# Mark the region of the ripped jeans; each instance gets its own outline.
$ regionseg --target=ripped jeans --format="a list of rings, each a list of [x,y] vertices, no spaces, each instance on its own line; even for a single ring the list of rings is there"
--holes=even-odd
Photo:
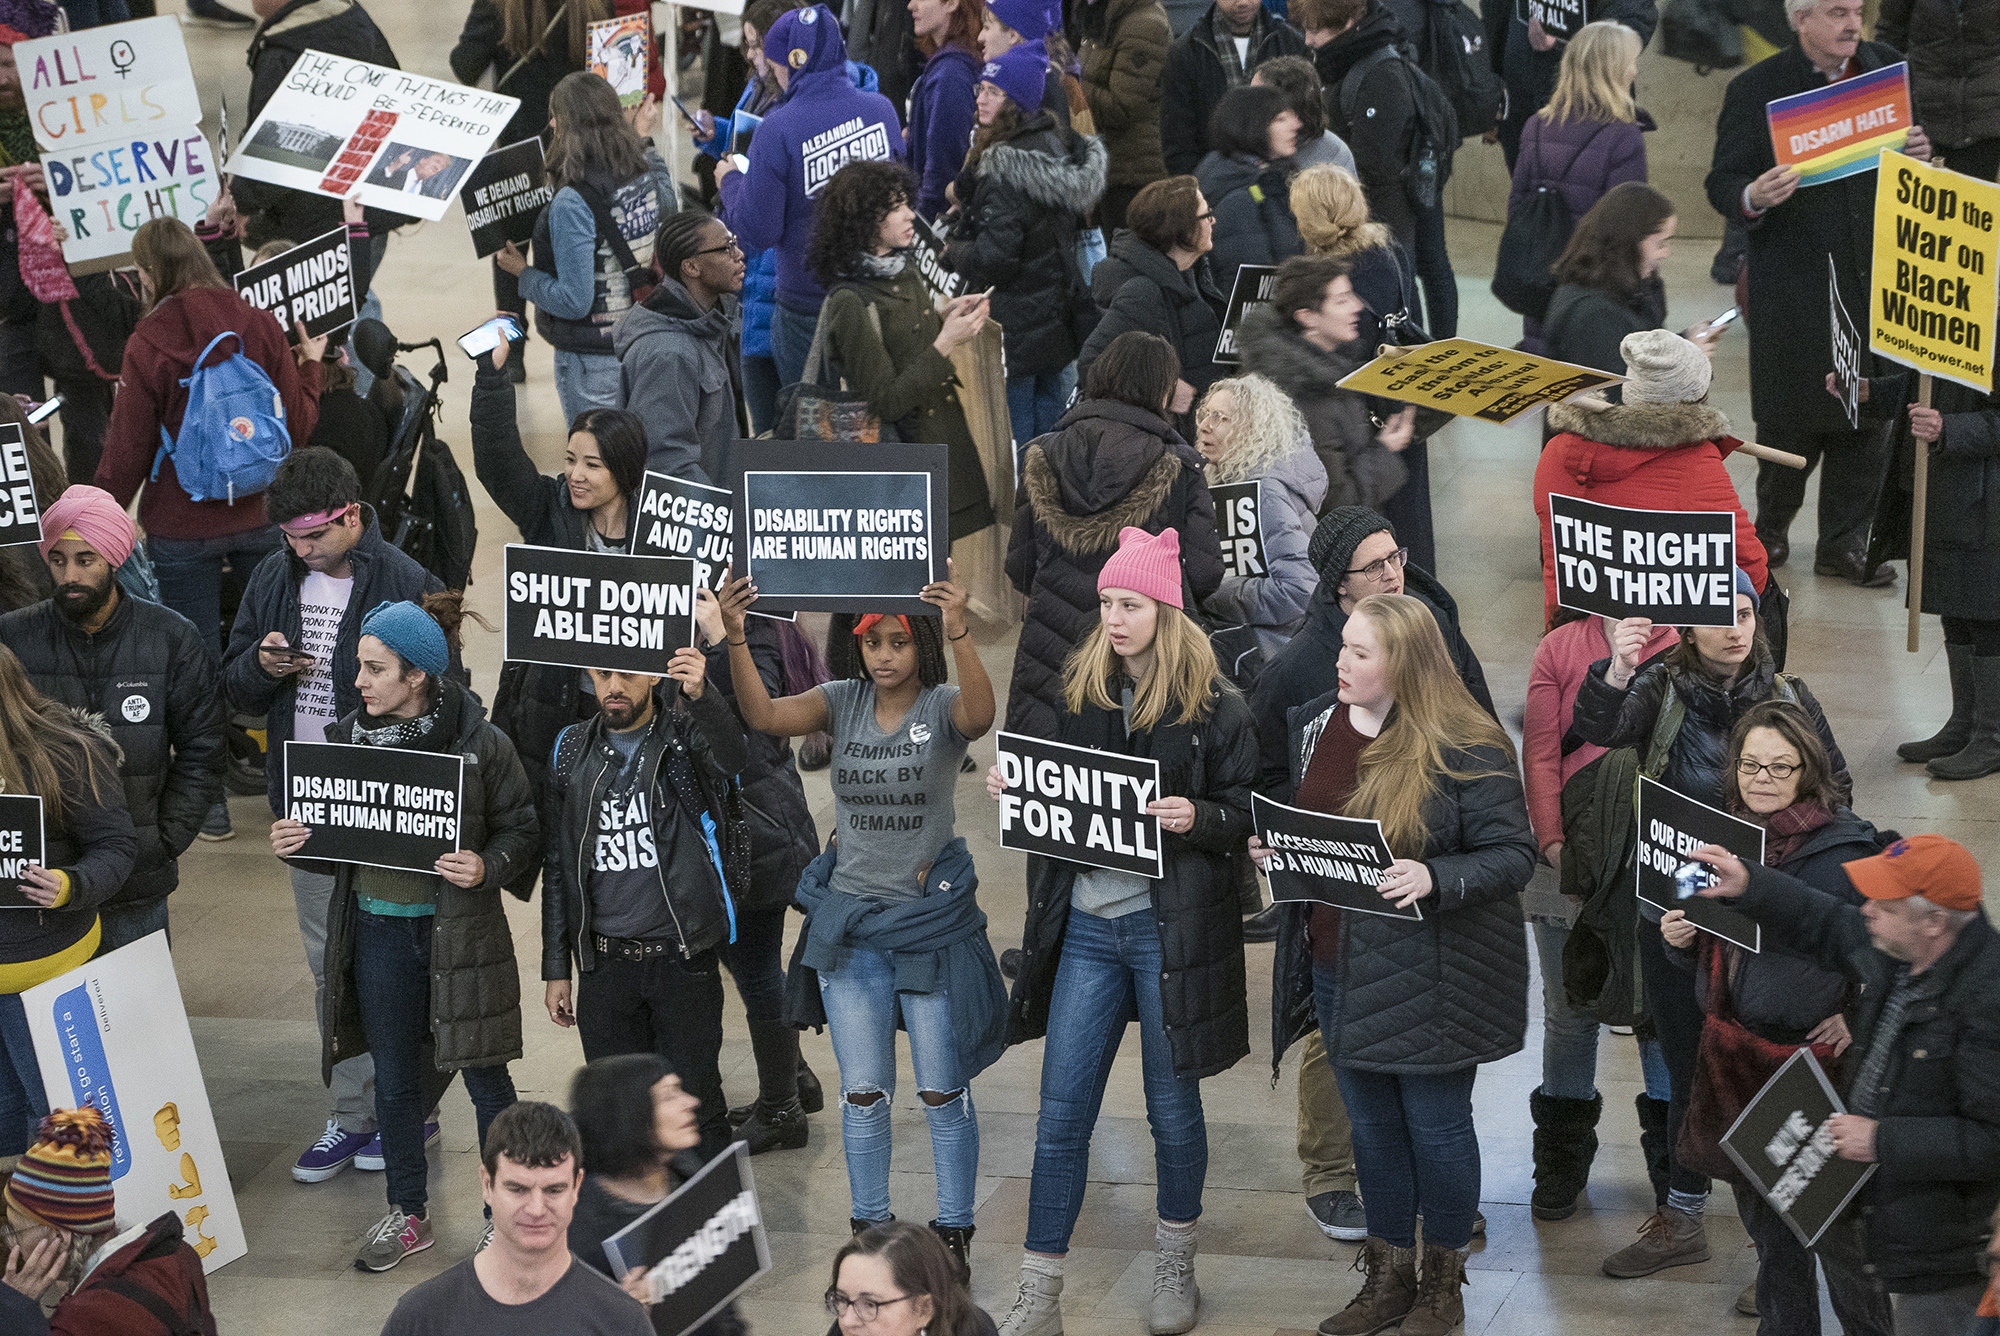
[[[891,1116],[897,1073],[895,1038],[899,1013],[909,1039],[912,1066],[929,1125],[935,1167],[937,1223],[948,1226],[972,1225],[979,1146],[978,1126],[945,993],[897,993],[894,988],[892,963],[885,953],[855,948],[837,971],[820,971],[819,980],[830,1037],[840,1071],[843,1144],[850,1182],[852,1218],[877,1222],[890,1217]]]

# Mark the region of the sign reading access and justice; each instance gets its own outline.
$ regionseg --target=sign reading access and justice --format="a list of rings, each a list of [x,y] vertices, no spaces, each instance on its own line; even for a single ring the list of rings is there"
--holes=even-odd
[[[1684,512],[1640,510],[1608,505],[1552,492],[1549,496],[1550,550],[1554,554],[1558,606],[1612,618],[1645,617],[1662,626],[1734,626],[1735,517],[1733,512]]]
[[[503,556],[505,594],[504,657],[509,660],[664,677],[675,650],[694,643],[694,564],[685,558],[583,552],[521,544],[507,544]]]
[[[1003,732],[997,734],[996,759],[1006,786],[999,799],[1000,847],[1153,878],[1164,876],[1159,818],[1145,809],[1161,797],[1158,760],[1138,758]]]
[[[1450,339],[1398,350],[1373,360],[1343,378],[1338,385],[1349,390],[1505,425],[1537,409],[1623,381],[1623,377],[1515,350],[1464,339]]]
[[[1996,277],[2000,275],[2000,186],[1930,165],[1895,151],[1881,154],[1874,218],[1869,347],[1873,352],[1920,371],[1990,393],[1994,386],[1992,343],[1996,319]]]

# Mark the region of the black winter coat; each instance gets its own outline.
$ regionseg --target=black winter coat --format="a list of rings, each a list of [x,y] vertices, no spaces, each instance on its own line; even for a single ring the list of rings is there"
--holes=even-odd
[[[1547,357],[1624,376],[1627,370],[1620,348],[1623,338],[1632,333],[1664,327],[1667,312],[1664,285],[1657,274],[1643,282],[1639,293],[1631,301],[1624,301],[1603,290],[1567,283],[1556,288],[1543,322],[1544,349]],[[1609,386],[1604,397],[1622,403],[1621,386]]]
[[[1413,81],[1399,60],[1377,55],[1384,50],[1403,46],[1411,38],[1401,29],[1392,11],[1379,0],[1373,0],[1357,25],[1311,53],[1326,91],[1329,127],[1350,146],[1374,219],[1386,225],[1405,248],[1414,248],[1416,215],[1405,173],[1411,144],[1418,125]]]
[[[1237,154],[1208,153],[1195,173],[1214,220],[1214,246],[1206,258],[1219,291],[1228,297],[1242,265],[1276,266],[1306,249],[1289,205],[1289,171],[1285,163],[1267,162]]]
[[[1216,288],[1205,258],[1183,272],[1164,254],[1147,245],[1127,230],[1113,236],[1107,257],[1096,265],[1091,274],[1091,297],[1101,314],[1077,361],[1079,383],[1087,381],[1089,367],[1118,335],[1134,330],[1161,335],[1173,344],[1180,360],[1181,378],[1192,384],[1198,396],[1225,372],[1212,361],[1226,296]]]
[[[1548,103],[1556,84],[1567,42],[1559,42],[1546,52],[1535,51],[1529,41],[1527,24],[1512,6],[1501,4],[1480,5],[1486,33],[1485,51],[1493,69],[1501,75],[1507,89],[1507,113],[1502,123],[1501,140],[1507,148],[1509,169],[1514,166],[1514,149],[1528,120]],[[1601,0],[1587,10],[1594,20],[1616,21],[1633,30],[1645,47],[1659,22],[1657,0]]]
[[[1230,38],[1218,33],[1218,12],[1214,5],[1171,45],[1161,83],[1161,107],[1167,111],[1161,119],[1162,148],[1168,174],[1193,174],[1208,151],[1208,122],[1215,108],[1230,85],[1217,44]],[[1249,68],[1279,56],[1309,54],[1302,35],[1268,10],[1258,10],[1259,28],[1251,44]]]
[[[1324,1037],[1330,1063],[1360,1070],[1411,1075],[1448,1073],[1502,1058],[1522,1049],[1527,1024],[1527,946],[1520,897],[1538,858],[1515,760],[1502,750],[1450,747],[1441,759],[1447,769],[1484,775],[1464,781],[1443,775],[1422,813],[1427,840],[1422,859],[1432,875],[1435,890],[1421,901],[1422,921],[1359,913],[1343,914],[1339,947],[1337,1029]],[[1272,977],[1273,1071],[1292,1042],[1317,1026],[1307,902],[1286,902],[1279,929]],[[1339,703],[1333,690],[1288,714],[1292,766],[1283,799],[1290,801],[1325,724]]]
[[[522,60],[502,45],[504,23],[495,0],[473,0],[457,42],[448,56],[453,76],[466,85],[478,85],[490,69],[495,77],[494,92],[520,99],[520,106],[495,143],[499,147],[542,135],[549,124],[549,97],[555,85],[568,74],[584,68],[584,53],[569,51],[569,17],[565,13],[547,34],[541,48]]]
[[[748,821],[752,842],[749,891],[739,900],[739,909],[755,912],[781,911],[794,903],[794,894],[803,870],[820,853],[820,844],[796,764],[790,739],[744,728],[739,711],[736,716],[747,745],[747,758],[737,773],[744,816]],[[744,625],[748,646],[767,694],[775,701],[787,694],[778,621],[762,617],[747,617]],[[719,693],[737,711],[727,643],[719,642],[707,649],[706,685]]]
[[[945,264],[965,277],[968,291],[993,287],[991,312],[1003,328],[1007,369],[1009,377],[1058,371],[1075,359],[1081,345],[1077,335],[1079,314],[1088,308],[1091,299],[1075,257],[1078,230],[1104,193],[1108,158],[1101,140],[1064,132],[1044,113],[1037,113],[1004,143],[991,145],[959,179],[955,195],[964,204],[945,254]]]
[[[1982,140],[2000,137],[2000,0],[1885,0],[1878,15],[1875,36],[1879,42],[1902,52],[1909,58],[1913,113],[1933,144],[1945,152]]]
[[[1177,1077],[1202,1079],[1225,1070],[1249,1052],[1245,967],[1233,856],[1244,847],[1250,833],[1250,796],[1256,773],[1256,737],[1246,705],[1231,685],[1219,677],[1212,688],[1208,714],[1195,725],[1171,723],[1128,737],[1122,713],[1088,705],[1082,714],[1061,714],[1054,734],[1056,741],[1159,761],[1162,796],[1186,797],[1196,812],[1189,832],[1161,832],[1164,875],[1152,884],[1152,900],[1162,951],[1160,986],[1163,1019]],[[1028,907],[1024,925],[1021,966],[1012,991],[1007,1037],[1009,1045],[1044,1037],[1079,863],[1031,854],[1028,861]]]
[[[1866,1238],[1866,1255],[1878,1279],[1893,1293],[1921,1293],[1984,1282],[1983,1253],[2000,1193],[2000,939],[1982,911],[1925,974],[1932,977],[1926,992],[1911,1004],[1883,1077],[1875,1146],[1879,1168],[1854,1201]],[[1850,1084],[1875,1038],[1878,1020],[1902,965],[1874,947],[1860,911],[1773,869],[1751,865],[1747,892],[1734,906],[1763,924],[1769,933],[1857,983],[1859,995],[1847,1015],[1853,1042],[1845,1068]]]
[[[1943,415],[1944,431],[1929,449],[1924,568],[1923,612],[1980,620],[2000,620],[2000,398],[1941,379],[1934,380],[1932,405]],[[1895,468],[1880,505],[1871,550],[1907,558],[1914,483],[1914,451],[1922,445],[1910,434],[1907,413],[1900,410],[1903,396],[1912,395],[1916,377],[1905,374],[1871,381],[1871,403],[1889,405],[1894,414]]]
[[[84,775],[58,763],[64,805],[60,819],[45,820],[43,866],[69,874],[71,895],[61,906],[44,909],[16,909],[0,912],[0,966],[44,959],[76,945],[97,921],[99,907],[129,880],[138,844],[120,787],[110,780],[121,759],[102,720],[71,710],[76,725],[91,736],[92,762],[101,777],[98,795],[94,797]]]
[[[1330,353],[1313,345],[1274,308],[1267,304],[1245,313],[1237,332],[1245,371],[1265,376],[1291,397],[1305,419],[1314,449],[1328,475],[1328,489],[1319,513],[1355,504],[1378,509],[1407,483],[1410,472],[1400,454],[1381,445],[1366,396],[1340,387],[1338,382],[1363,364],[1349,355],[1352,344]]]
[[[1005,565],[1010,581],[1028,600],[1013,668],[1005,729],[1044,738],[1053,736],[1063,710],[1062,667],[1069,654],[1098,622],[1097,576],[1117,547],[1119,530],[1130,525],[1156,534],[1170,528],[1179,530],[1185,607],[1193,608],[1219,586],[1223,572],[1213,507],[1200,458],[1159,416],[1113,400],[1085,400],[1065,414],[1054,431],[1027,448],[1021,470],[1022,484]]]
[[[121,772],[127,806],[138,843],[131,874],[109,903],[130,904],[164,897],[178,886],[177,858],[192,842],[211,805],[222,796],[221,774],[226,754],[219,668],[206,641],[180,613],[121,592],[117,608],[95,635],[78,631],[47,601],[0,617],[0,641],[13,651],[37,689],[71,708],[100,714],[122,754]]]

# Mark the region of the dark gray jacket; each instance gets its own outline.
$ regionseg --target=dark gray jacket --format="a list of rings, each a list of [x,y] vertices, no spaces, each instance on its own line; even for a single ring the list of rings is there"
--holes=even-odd
[[[620,368],[620,406],[638,415],[646,431],[649,470],[696,482],[710,482],[703,460],[714,462],[742,432],[736,413],[737,350],[741,334],[736,297],[726,294],[707,312],[698,309],[679,280],[664,277],[645,302],[629,309],[613,328],[612,337]]]
[[[1303,335],[1272,307],[1263,306],[1246,313],[1238,330],[1244,370],[1265,376],[1289,395],[1305,417],[1314,449],[1326,471],[1329,484],[1319,513],[1343,506],[1358,505],[1378,508],[1408,480],[1408,469],[1399,454],[1380,444],[1366,396],[1340,388],[1338,382],[1361,365],[1341,351],[1328,353],[1307,342]]]

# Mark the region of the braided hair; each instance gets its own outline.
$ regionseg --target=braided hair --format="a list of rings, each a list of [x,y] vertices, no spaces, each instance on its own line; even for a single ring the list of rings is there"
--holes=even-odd
[[[694,257],[703,249],[700,244],[701,233],[706,225],[716,221],[713,215],[701,210],[688,210],[668,215],[662,222],[656,234],[654,249],[655,262],[662,276],[682,282],[681,265]]]
[[[907,618],[917,655],[917,677],[921,687],[939,686],[949,681],[948,664],[941,616],[912,616]],[[868,680],[869,674],[854,626],[865,614],[837,613],[832,616],[828,636],[827,656],[829,672],[833,680],[855,679]]]

